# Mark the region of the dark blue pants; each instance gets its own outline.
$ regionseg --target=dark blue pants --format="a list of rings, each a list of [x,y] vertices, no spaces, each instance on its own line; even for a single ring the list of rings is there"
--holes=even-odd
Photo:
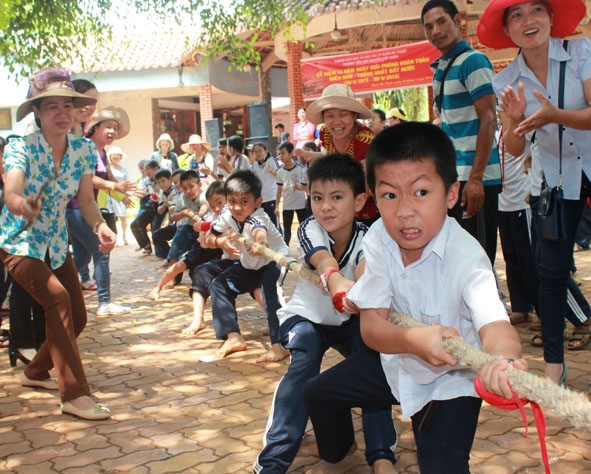
[[[162,223],[164,216],[154,211],[150,204],[148,204],[141,207],[133,222],[130,224],[130,228],[140,248],[146,248],[151,250],[151,242],[147,230],[147,226],[151,224],[151,229],[152,233],[159,229]]]
[[[530,222],[528,214],[530,209],[509,212],[499,211],[498,215],[499,233],[503,254],[506,266],[507,283],[509,291],[512,311],[517,312],[530,313],[535,306],[537,314],[537,274],[535,265],[532,245],[530,239]]]
[[[461,226],[480,242],[487,254],[492,265],[494,265],[497,247],[498,209],[498,195],[501,191],[501,185],[484,186],[484,191],[485,195],[483,207],[476,215],[468,219],[462,218],[464,208],[461,207],[461,196],[466,182],[460,182],[459,198],[456,204],[448,213],[450,216],[455,218]]]
[[[177,230],[172,240],[168,254],[167,259],[176,261],[180,260],[183,254],[191,249],[197,242],[199,235],[199,233],[194,230],[192,225],[182,225]]]
[[[575,237],[575,242],[582,247],[586,249],[590,249],[589,248],[591,237],[591,208],[588,203],[584,207]]]
[[[391,392],[381,364],[380,355],[374,351],[362,350],[353,354],[340,363],[307,382],[304,387],[303,399],[314,427],[320,455],[324,460],[334,463],[341,461],[347,454],[355,439],[351,413],[351,409],[357,407],[369,410],[389,404],[399,404]],[[462,397],[455,399],[432,402],[411,417],[416,446],[419,469],[422,474],[469,474],[469,457],[476,429],[482,399],[470,397]],[[367,441],[379,445],[380,439]],[[371,436],[378,436],[380,432],[373,432]]]
[[[156,256],[162,259],[166,259],[170,250],[170,246],[168,242],[172,240],[175,235],[177,231],[177,227],[176,223],[172,223],[164,227],[158,229],[152,233],[152,239],[154,246],[154,252]]]
[[[209,289],[211,296],[212,315],[217,339],[226,339],[228,333],[240,333],[237,317],[235,302],[238,295],[243,293],[252,292],[258,287],[262,287],[264,304],[268,322],[270,339],[272,344],[279,342],[279,324],[276,312],[280,307],[277,285],[277,281],[280,275],[280,268],[274,261],[256,270],[245,269],[240,263],[228,267],[211,282]]]
[[[290,350],[291,355],[290,364],[286,373],[277,386],[264,440],[264,447],[253,466],[256,474],[281,474],[286,473],[296,455],[306,428],[308,415],[302,399],[302,391],[305,382],[319,374],[322,360],[325,353],[331,346],[346,357],[362,348],[358,317],[352,317],[340,326],[329,326],[316,324],[298,316],[293,316],[280,327],[281,342],[284,347]],[[378,459],[386,458],[394,461],[394,453],[388,448],[396,443],[396,433],[392,420],[391,404],[387,404],[381,411],[368,414],[368,424],[364,412],[363,419],[365,432],[373,434],[386,426],[389,439],[385,447],[371,445],[371,435],[366,445],[366,456],[370,465]],[[376,418],[379,423],[371,423]]]
[[[298,218],[298,223],[300,224],[306,219],[307,215],[306,207],[301,209],[293,210],[283,210],[282,212],[284,231],[284,240],[288,247],[291,239],[291,229],[293,221],[294,213],[296,213]]]
[[[265,212],[271,220],[271,221],[280,231],[280,226],[278,221],[278,217],[275,213],[276,205],[276,200],[270,200],[272,201],[267,201],[262,203],[261,206]]]
[[[539,280],[539,314],[542,325],[542,333],[544,348],[544,360],[548,363],[560,364],[564,362],[564,345],[563,341],[564,319],[567,314],[567,298],[573,260],[573,251],[575,235],[586,199],[590,195],[591,187],[588,179],[583,175],[579,200],[564,200],[565,229],[566,233],[565,239],[557,241],[547,241],[539,238],[538,276]]]

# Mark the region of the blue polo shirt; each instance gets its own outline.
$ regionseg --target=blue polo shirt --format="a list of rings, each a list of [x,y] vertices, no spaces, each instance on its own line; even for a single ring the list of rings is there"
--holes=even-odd
[[[433,87],[434,98],[442,120],[442,128],[452,140],[456,151],[456,162],[459,181],[467,181],[474,161],[476,142],[480,124],[474,105],[475,101],[488,94],[494,94],[492,83],[494,69],[488,58],[483,54],[471,48],[466,41],[461,41],[449,52],[430,65],[434,72]],[[485,186],[501,184],[501,174],[500,161],[497,147],[495,142],[482,180]],[[463,50],[467,50],[456,58],[445,77],[443,102],[439,96],[443,77],[446,69],[451,60]]]

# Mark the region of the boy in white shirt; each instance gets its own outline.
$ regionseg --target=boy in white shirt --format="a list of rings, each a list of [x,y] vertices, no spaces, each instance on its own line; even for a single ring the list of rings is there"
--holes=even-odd
[[[263,299],[268,321],[271,346],[268,352],[259,358],[256,362],[272,362],[284,359],[289,354],[279,344],[277,311],[280,307],[277,281],[280,275],[280,267],[257,251],[258,244],[263,245],[283,255],[288,255],[289,250],[283,241],[282,236],[261,207],[262,199],[262,183],[251,170],[238,170],[229,175],[225,182],[225,191],[227,204],[222,210],[218,219],[213,222],[210,232],[205,236],[205,245],[210,248],[220,248],[230,258],[240,258],[235,263],[228,263],[228,259],[222,259],[219,263],[228,266],[220,267],[221,273],[216,273],[207,290],[211,297],[212,315],[217,339],[225,340],[216,355],[222,358],[232,353],[246,350],[246,343],[240,332],[235,305],[236,297],[241,293],[252,292],[260,286],[263,291]],[[251,250],[234,240],[237,234],[252,240],[255,244]]]
[[[355,442],[350,408],[380,406],[387,402],[401,405],[403,418],[411,417],[417,450],[419,468],[422,474],[445,472],[469,474],[469,456],[475,433],[481,404],[473,385],[475,374],[467,367],[457,367],[457,360],[443,350],[443,338],[461,337],[464,341],[498,357],[480,371],[481,382],[488,391],[507,398],[513,397],[504,371],[511,362],[516,368],[527,369],[527,363],[521,359],[521,346],[519,336],[510,323],[498,293],[490,262],[482,247],[446,213],[458,200],[459,189],[454,148],[448,136],[437,127],[428,123],[409,122],[386,129],[375,138],[369,147],[366,164],[368,186],[375,197],[381,217],[370,229],[364,240],[365,272],[347,295],[361,310],[361,333],[365,343],[381,354],[377,358],[363,352],[356,353],[306,384],[303,397],[315,430],[320,456],[333,464],[344,458]],[[428,325],[420,328],[401,327],[388,321],[391,308]],[[313,473],[325,472],[321,467],[308,472]]]
[[[263,448],[254,464],[254,472],[258,474],[286,474],[298,451],[309,418],[301,397],[304,383],[319,373],[324,354],[331,346],[346,357],[359,350],[367,350],[361,340],[356,306],[347,303],[342,313],[333,307],[333,296],[341,291],[346,292],[363,271],[364,261],[362,250],[362,240],[368,229],[365,225],[355,219],[355,214],[363,208],[366,200],[364,171],[360,162],[345,154],[332,154],[314,162],[309,169],[310,194],[312,201],[313,216],[305,220],[298,229],[298,239],[305,263],[322,275],[323,283],[322,287],[307,280],[300,279],[289,302],[278,311],[280,326],[280,341],[291,353],[289,368],[277,386],[263,441]],[[394,473],[395,455],[390,447],[396,444],[397,435],[392,422],[391,403],[386,403],[382,409],[363,414],[363,423],[369,435],[366,439],[366,458],[375,473]]]

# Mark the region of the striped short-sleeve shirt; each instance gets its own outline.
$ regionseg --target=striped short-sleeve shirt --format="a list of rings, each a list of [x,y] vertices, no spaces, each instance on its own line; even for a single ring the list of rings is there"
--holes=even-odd
[[[443,130],[449,135],[453,142],[456,150],[456,161],[459,181],[468,181],[475,155],[477,135],[480,127],[480,123],[474,105],[475,101],[488,94],[494,94],[492,83],[494,69],[488,58],[483,54],[469,47],[467,41],[461,41],[452,50],[430,65],[434,71],[433,90],[435,101],[441,116]],[[501,175],[499,155],[495,142],[483,178],[484,185],[496,185],[501,183]],[[440,94],[441,85],[447,66],[455,58],[445,77],[444,86],[444,94],[441,101]]]

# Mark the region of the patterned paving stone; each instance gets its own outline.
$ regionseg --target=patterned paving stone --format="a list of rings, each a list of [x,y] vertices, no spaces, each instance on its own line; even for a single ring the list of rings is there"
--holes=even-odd
[[[219,346],[212,329],[209,305],[206,310],[207,329],[194,337],[183,336],[182,330],[190,321],[191,305],[187,295],[187,276],[177,288],[163,291],[160,302],[149,301],[147,294],[162,273],[159,261],[152,257],[141,257],[129,247],[116,247],[111,260],[114,299],[134,308],[131,314],[115,316],[89,315],[89,324],[78,341],[92,390],[99,402],[109,404],[113,412],[111,421],[89,422],[60,414],[58,398],[53,394],[20,386],[17,380],[23,365],[11,369],[6,354],[0,358],[0,472],[13,474],[46,473],[73,474],[154,474],[158,473],[219,474],[249,473],[260,448],[275,387],[287,367],[287,361],[260,365],[254,362],[268,347],[268,336],[264,335],[266,317],[249,296],[238,297],[239,319],[248,347],[247,351],[209,362],[200,361],[201,357],[213,354]],[[537,433],[529,407],[529,440],[525,440],[525,431],[519,413],[502,411],[485,405],[482,410],[471,459],[472,473],[480,474],[543,473]],[[550,461],[553,473],[591,474],[591,430],[580,430],[547,412]],[[399,473],[419,473],[410,422],[400,421],[400,408],[394,407],[393,414],[400,437],[397,448]],[[587,392],[590,375],[591,351],[566,352],[569,369],[569,388]],[[363,454],[363,440],[359,412],[354,411],[359,449],[336,468],[335,472],[354,474],[369,473]],[[518,328],[532,371],[539,373],[543,367],[542,350],[527,344],[533,334],[525,323]],[[583,291],[591,297],[591,251],[576,254]],[[320,461],[315,458],[297,458],[289,473],[301,474]],[[330,367],[342,358],[336,351],[328,351],[322,368]],[[287,298],[293,290],[295,277],[289,274],[284,289]],[[504,284],[503,257],[499,255],[497,269]],[[89,309],[96,309],[96,295],[87,294]]]

